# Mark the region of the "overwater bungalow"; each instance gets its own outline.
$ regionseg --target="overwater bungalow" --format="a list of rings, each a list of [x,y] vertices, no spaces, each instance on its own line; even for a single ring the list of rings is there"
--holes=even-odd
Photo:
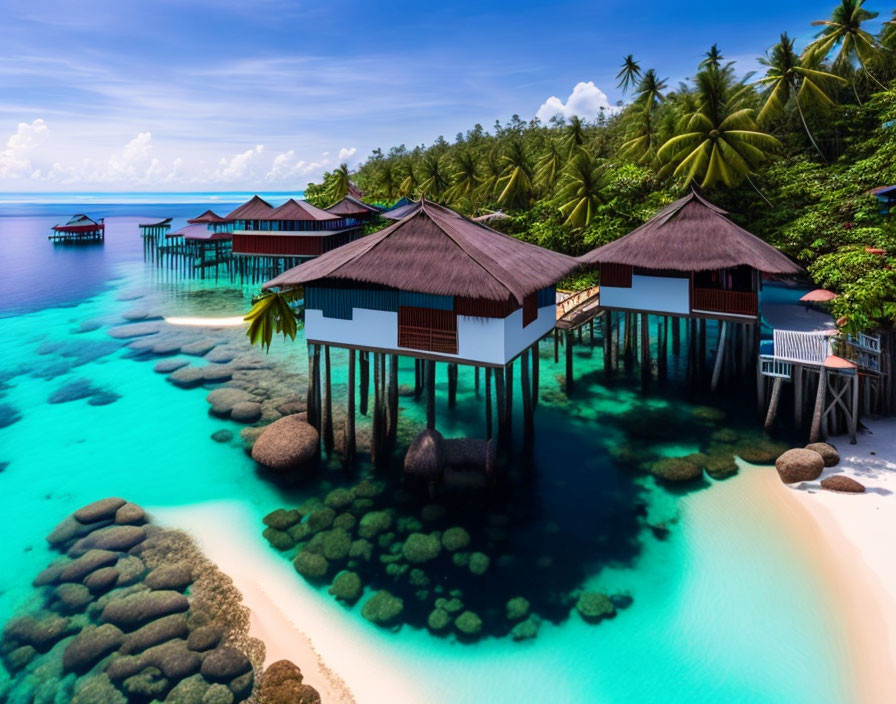
[[[165,237],[169,234],[172,222],[172,218],[166,218],[156,221],[137,224],[141,231],[141,237],[148,238],[159,239]]]
[[[359,199],[349,195],[338,202],[326,208],[326,211],[336,216],[360,222],[368,222],[378,217],[380,213],[380,209],[374,206],[365,203]]]
[[[233,225],[232,221],[220,216],[210,209],[195,218],[188,219],[188,224],[205,224],[208,230],[215,233],[232,233]]]
[[[329,213],[306,202],[292,199],[275,208],[257,195],[227,215],[225,219],[232,224],[233,256],[238,259],[237,270],[244,274],[263,272],[265,276],[271,276],[304,260],[318,256],[358,238],[362,233],[362,223],[352,218]]]
[[[494,371],[498,405],[499,436],[504,426],[512,385],[513,361],[520,357],[522,392],[528,433],[531,429],[531,414],[537,392],[537,354],[528,352],[553,329],[556,315],[555,284],[579,265],[575,259],[510,237],[467,219],[445,207],[421,199],[402,220],[357,242],[352,242],[286,272],[267,282],[265,288],[287,289],[304,286],[305,330],[314,379],[314,362],[323,347],[327,360],[329,346],[349,349],[349,399],[353,399],[354,351],[361,351],[363,364],[372,354],[378,375],[385,378],[385,358],[390,358],[390,404],[397,404],[397,356],[414,357],[426,386],[428,426],[434,427],[434,378],[436,362],[449,362],[449,395],[453,378],[456,389],[456,364],[486,367],[487,418],[490,432],[490,379]],[[530,358],[533,382],[530,387]]]
[[[600,306],[607,310],[755,323],[760,316],[759,295],[763,274],[796,275],[804,270],[773,247],[728,219],[724,210],[710,203],[695,191],[691,191],[629,234],[582,256],[582,262],[600,267]]]
[[[81,243],[102,242],[104,238],[104,219],[94,220],[83,214],[76,214],[66,223],[53,226],[52,231],[48,238],[53,242],[62,243]]]

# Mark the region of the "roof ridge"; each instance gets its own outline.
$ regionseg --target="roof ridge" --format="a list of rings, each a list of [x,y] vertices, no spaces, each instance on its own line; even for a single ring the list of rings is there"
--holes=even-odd
[[[517,286],[504,280],[504,276],[512,281],[512,276],[501,264],[468,241],[462,233],[451,233],[430,215],[430,217],[440,230],[447,236],[463,251],[466,256],[502,286],[509,291],[518,302],[522,305],[525,295],[520,292]],[[482,257],[488,260],[491,266],[500,271],[503,276],[499,277],[491,270],[484,265],[470,253],[470,249],[474,250]],[[459,219],[477,227],[482,227],[487,230],[491,229],[468,220],[455,213]]]

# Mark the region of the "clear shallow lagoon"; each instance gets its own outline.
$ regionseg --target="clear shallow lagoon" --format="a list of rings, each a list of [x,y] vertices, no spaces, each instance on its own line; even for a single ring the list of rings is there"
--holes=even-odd
[[[548,343],[542,351],[542,386],[547,400],[539,404],[534,478],[521,498],[536,527],[552,521],[558,530],[539,550],[584,555],[580,567],[589,587],[633,595],[634,605],[596,627],[584,624],[576,615],[558,624],[545,623],[534,643],[492,638],[466,646],[405,627],[397,635],[378,630],[360,619],[360,605],[346,611],[321,592],[320,607],[358,631],[358,637],[396,657],[404,670],[414,672],[431,702],[691,702],[846,702],[845,675],[836,664],[846,661],[842,633],[810,562],[785,538],[781,521],[751,495],[745,502],[737,477],[689,493],[675,494],[615,469],[607,450],[622,441],[646,442],[641,426],[661,422],[664,413],[687,414],[686,404],[656,396],[646,401],[624,383],[609,390],[601,384],[599,349],[577,348],[576,371],[579,384],[573,404],[563,403]],[[0,208],[0,241],[4,241],[6,264],[0,296],[0,427],[0,463],[8,462],[0,477],[0,502],[5,528],[0,550],[0,617],[6,619],[32,595],[30,580],[51,558],[42,538],[67,512],[98,497],[117,494],[149,507],[186,507],[214,501],[240,501],[259,551],[273,553],[262,538],[260,518],[271,509],[300,501],[303,490],[282,491],[258,476],[239,444],[218,444],[208,438],[214,431],[239,425],[208,416],[204,390],[181,391],[152,370],[155,359],[139,360],[105,331],[128,310],[147,307],[167,315],[234,315],[244,311],[253,292],[224,282],[180,282],[144,262],[137,223],[150,217],[190,217],[209,205],[176,205],[130,204],[91,207],[90,214],[109,217],[104,247],[53,247],[45,238],[51,225],[84,205],[54,206]],[[439,398],[438,425],[445,434],[482,433],[481,404],[473,398],[471,374],[462,373],[457,411],[450,417],[444,396]],[[91,405],[87,399],[48,403],[61,386],[80,380],[121,397],[106,405]],[[671,532],[662,540],[632,518],[638,504],[657,520],[668,519]],[[691,448],[692,437],[671,438],[657,425],[653,442],[672,455]],[[274,355],[303,367],[304,344],[274,344]],[[422,408],[402,398],[404,422],[419,420]],[[345,376],[337,358],[335,398]],[[585,548],[597,535],[605,537],[602,549]],[[307,588],[296,574],[296,590]],[[410,364],[401,381],[410,381]]]

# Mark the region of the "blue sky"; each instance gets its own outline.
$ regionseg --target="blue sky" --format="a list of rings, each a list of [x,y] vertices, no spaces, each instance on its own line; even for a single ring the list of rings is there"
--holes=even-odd
[[[299,189],[342,160],[357,165],[374,147],[426,143],[443,134],[447,139],[479,122],[487,127],[516,113],[525,119],[565,109],[591,117],[600,104],[614,105],[621,97],[614,78],[623,55],[633,53],[644,68],[653,67],[673,85],[691,74],[704,51],[714,42],[744,71],[755,68],[755,59],[785,30],[804,41],[813,35],[810,21],[827,17],[835,3],[761,0],[749,4],[708,2],[498,2],[384,3],[193,0],[116,1],[0,0],[0,191],[245,190]],[[889,14],[884,4],[869,1],[868,8]]]

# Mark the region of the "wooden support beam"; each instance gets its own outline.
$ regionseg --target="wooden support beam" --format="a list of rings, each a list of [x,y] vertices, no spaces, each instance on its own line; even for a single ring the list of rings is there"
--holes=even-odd
[[[809,438],[810,442],[818,442],[822,437],[822,418],[824,410],[824,403],[826,395],[827,378],[827,374],[824,367],[820,367],[819,372],[819,380],[816,393],[815,405],[812,420]]]
[[[859,375],[857,371],[852,376],[850,383],[852,388],[851,409],[849,416],[848,428],[850,436],[850,444],[856,444],[857,440],[856,436],[859,410]]]
[[[492,395],[491,391],[492,379],[492,370],[490,367],[486,367],[485,372],[485,406],[486,428],[486,433],[487,439],[493,439],[492,405]]]
[[[565,343],[566,347],[565,352],[565,374],[566,372],[565,388],[566,394],[569,395],[574,391],[573,348],[573,341],[568,331],[565,335]]]
[[[722,321],[717,352],[713,372],[711,383],[711,391],[716,392],[720,378],[725,355],[728,332],[728,321]]]
[[[532,403],[533,409],[537,407],[539,399],[540,365],[539,344],[537,341],[532,348]]]
[[[399,358],[397,354],[393,354],[389,356],[389,380],[388,393],[389,421],[387,437],[389,446],[391,449],[397,436],[399,397],[398,379],[399,363]]]
[[[331,376],[330,349],[329,345],[324,345],[324,389],[323,424],[323,440],[325,449],[328,453],[332,452],[334,445],[334,437],[332,417],[332,395]]]
[[[646,313],[640,313],[640,325],[641,329],[640,340],[640,353],[642,390],[646,390],[649,384],[651,374],[649,324],[649,315]]]
[[[527,447],[530,445],[534,437],[534,428],[533,409],[530,384],[529,371],[529,356],[530,352],[528,349],[523,351],[520,357],[521,383],[521,388],[523,407],[524,423],[523,427],[524,431],[524,442]]]
[[[555,327],[553,331],[554,351],[554,362],[556,365],[559,361],[559,335],[558,331]]]
[[[506,421],[507,417],[506,410],[505,379],[503,370],[499,368],[494,370],[495,384],[495,389],[497,404],[497,420],[498,426],[497,433],[498,445],[502,446],[508,443]]]
[[[776,377],[773,384],[772,393],[764,425],[765,431],[770,431],[773,426],[777,411],[781,388],[782,378],[780,377]]]
[[[792,364],[793,376],[794,424],[797,429],[802,428],[803,420],[803,406],[804,402],[803,381],[804,374],[802,365],[798,364]]]
[[[426,398],[426,407],[427,429],[435,429],[435,362],[432,360],[425,360],[425,376]]]
[[[308,376],[306,396],[306,409],[307,421],[311,426],[316,427],[316,422],[314,416],[314,345],[308,343],[307,347],[308,369]]]
[[[448,403],[450,409],[454,409],[456,405],[457,382],[458,378],[458,369],[457,364],[451,363],[447,364],[448,382]]]
[[[512,438],[513,418],[513,360],[505,366],[505,382],[506,404],[506,424],[508,439]]]
[[[361,414],[366,416],[368,412],[369,386],[370,386],[369,371],[370,362],[369,357],[370,352],[364,351],[360,351],[359,355],[360,369],[360,410]]]
[[[344,431],[344,440],[343,455],[345,466],[353,464],[356,450],[355,419],[355,395],[356,391],[355,382],[355,371],[356,351],[353,349],[348,349],[348,367],[346,417]]]
[[[474,389],[476,397],[478,398],[480,394],[480,370],[479,366],[474,366]]]
[[[373,464],[377,464],[380,460],[381,441],[383,434],[383,420],[382,407],[383,403],[381,389],[381,370],[379,359],[381,355],[378,353],[373,353],[373,376],[374,400],[372,414],[371,455],[371,460]]]

